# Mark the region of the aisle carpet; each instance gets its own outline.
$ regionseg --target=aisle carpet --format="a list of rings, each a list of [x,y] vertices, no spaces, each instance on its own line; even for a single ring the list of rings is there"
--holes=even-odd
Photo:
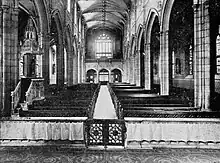
[[[117,119],[117,118],[114,106],[112,102],[112,101],[109,90],[108,89],[106,85],[101,85],[99,94],[98,95],[97,101],[95,107],[94,114],[93,118],[96,119]]]
[[[42,146],[38,147],[0,147],[0,162],[3,163],[220,163],[220,150],[196,149],[167,149],[165,148],[155,149],[131,150],[133,149],[102,150],[82,149],[64,147],[50,146]]]

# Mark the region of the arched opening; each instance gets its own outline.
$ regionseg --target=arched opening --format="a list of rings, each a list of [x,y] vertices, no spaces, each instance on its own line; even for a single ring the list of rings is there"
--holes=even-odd
[[[136,46],[135,39],[134,35],[132,38],[132,39],[131,43],[130,47],[131,45],[130,52],[130,63],[129,68],[130,66],[130,72],[129,76],[130,80],[129,80],[131,84],[135,84],[136,83],[135,80],[136,80],[135,75],[136,74],[135,71],[135,65],[136,67],[134,59],[135,61],[135,58],[134,58]]]
[[[123,82],[122,81],[122,74],[120,70],[119,69],[115,69],[111,71],[112,82],[115,83]]]
[[[219,110],[218,106],[220,105],[220,2],[217,0],[210,0],[209,5],[210,3],[210,37],[211,55],[211,60],[210,58],[211,66],[211,75],[210,73],[211,83],[211,101],[210,103],[212,110]]]
[[[55,44],[54,44],[50,46],[49,53],[49,59],[50,65],[49,69],[50,75],[50,83],[48,84],[56,84],[57,78],[56,80],[57,76],[57,68],[56,64],[57,52],[57,48]]]
[[[67,55],[67,50],[65,46],[64,48],[64,84],[67,84],[68,82],[68,55],[67,57],[68,53]]]
[[[56,54],[55,52],[56,58],[55,65],[56,69],[56,73],[54,74],[50,74],[50,78],[52,75],[56,77],[56,81],[52,82],[58,85],[58,87],[62,88],[64,84],[65,71],[64,60],[64,42],[62,32],[63,32],[60,20],[59,13],[57,13],[52,17],[51,24],[50,43],[50,47],[56,47]],[[50,62],[50,66],[54,66],[51,64]],[[50,79],[51,81],[51,78]]]
[[[140,48],[140,86],[145,87],[145,46],[144,48],[145,44],[145,40],[144,35],[143,33],[141,37]]]
[[[42,52],[38,42],[36,22],[31,16],[30,17],[28,11],[22,9],[24,8],[20,8],[19,11],[18,20],[18,31],[19,51],[20,54],[19,59],[19,77],[22,78],[35,78],[42,77],[42,67],[41,69],[42,63],[42,55],[41,57]]]
[[[150,37],[150,57],[151,77],[151,89],[153,89],[159,86],[160,82],[159,75],[159,65],[160,47],[160,29],[158,16],[155,16],[152,27]]]
[[[193,5],[193,0],[188,0],[184,1],[180,0],[175,0],[171,12],[169,26],[169,79],[169,83],[170,93],[175,95],[179,92],[189,92],[187,95],[193,98],[194,89],[193,68],[193,63],[194,41],[194,12],[192,7]]]
[[[58,33],[56,26],[56,24],[54,18],[52,18],[51,25],[51,38],[50,42],[49,57],[49,68],[50,76],[50,80],[49,84],[57,84],[57,51],[58,37],[57,33]]]
[[[96,83],[97,79],[97,74],[95,70],[91,69],[87,71],[86,83],[87,82],[92,83]]]
[[[102,82],[109,82],[109,71],[105,69],[103,69],[99,71],[99,81]]]

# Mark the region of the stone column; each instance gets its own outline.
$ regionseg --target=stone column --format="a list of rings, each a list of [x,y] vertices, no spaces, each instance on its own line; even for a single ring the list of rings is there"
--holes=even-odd
[[[0,21],[0,76],[3,76],[4,69],[3,66],[3,48],[2,50],[3,42],[3,23],[4,22]],[[4,91],[3,85],[4,81],[2,77],[0,77],[0,109],[1,107],[0,112],[0,117],[2,113],[3,115],[4,107],[3,109],[4,103],[4,99],[3,101],[4,94],[3,90]],[[3,10],[4,9],[0,8],[0,20],[4,19],[3,18]]]
[[[70,50],[71,48],[72,47],[68,47],[67,56],[67,74],[68,78],[67,82],[68,86],[71,86],[73,83],[73,54],[71,53],[74,53]],[[69,46],[71,46],[70,44]]]
[[[129,79],[129,83],[131,83],[132,85],[133,81],[132,75],[133,76],[132,68],[133,70],[132,57],[129,57],[129,62],[128,60],[129,64],[129,75],[128,73]]]
[[[1,95],[0,103],[1,107],[1,112],[3,116],[10,116],[11,112],[11,93],[15,88],[18,82],[19,77],[18,79],[19,74],[18,69],[19,64],[18,51],[18,30],[17,32],[18,26],[18,11],[17,6],[14,6],[3,5],[2,7],[1,14],[1,18],[2,22],[0,23],[1,47],[0,45],[1,49],[0,48],[1,53],[0,60],[1,74],[0,81],[1,87],[0,91]],[[9,1],[5,2],[3,3],[9,3],[7,2]],[[13,4],[15,5],[15,3],[11,3]]]
[[[150,48],[150,44],[149,42],[146,46],[145,61],[145,89],[147,90],[151,90],[151,55]]]
[[[78,56],[76,51],[74,55],[73,53],[73,73],[72,71],[73,75],[73,84],[77,84],[78,82]]]
[[[78,83],[81,83],[81,50],[79,46],[78,51]]]
[[[136,84],[136,75],[135,68],[136,64],[135,60],[135,56],[132,56],[131,60],[132,70],[132,75],[131,73],[132,77],[132,84]]]
[[[42,44],[43,52],[44,52],[42,56],[42,75],[44,79],[44,86],[46,90],[48,86],[49,86],[50,80],[50,62],[49,57],[50,41],[50,34],[48,33],[42,33]]]
[[[168,36],[169,32],[168,30],[166,31],[161,32],[160,41],[161,42],[160,47],[161,54],[160,57],[160,75],[161,78],[160,83],[160,94],[163,95],[169,95],[169,48],[168,43],[169,41]]]
[[[124,68],[125,72],[124,74],[125,74],[122,79],[123,80],[124,80],[124,82],[129,83],[130,81],[129,80],[130,68],[129,59],[128,58],[126,59],[125,70]],[[123,79],[123,78],[124,78],[124,79]]]
[[[64,66],[64,49],[62,36],[61,33],[58,37],[60,38],[59,42],[57,46],[57,85],[60,89],[61,88],[64,86],[65,67]]]
[[[209,7],[209,3],[204,0],[200,0],[200,2],[198,5],[197,1],[194,7],[194,37],[195,35],[194,42],[195,51],[194,54],[194,97],[195,97],[194,101],[195,107],[199,107],[204,111],[210,111],[210,94],[211,90],[210,83],[210,75],[211,71],[210,66],[210,24]]]
[[[135,62],[135,69],[136,81],[136,85],[139,86],[141,85],[140,78],[141,78],[140,71],[140,50],[137,50],[136,53],[135,59],[136,57]]]
[[[84,82],[86,81],[85,76],[85,68],[84,55],[82,55],[81,58],[81,81]]]

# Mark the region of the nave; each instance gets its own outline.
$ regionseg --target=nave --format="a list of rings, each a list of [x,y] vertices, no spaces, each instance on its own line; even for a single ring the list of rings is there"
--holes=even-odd
[[[101,148],[100,157],[110,157],[110,153],[103,154],[106,150],[120,148],[122,154],[134,156],[129,152],[134,149],[141,152],[147,150],[168,148],[172,151],[177,148],[203,153],[203,149],[212,149],[210,153],[215,149],[220,149],[220,42],[220,0],[214,0],[75,0],[0,0],[0,142],[0,147],[15,146],[41,146],[40,150],[49,145],[66,148],[70,145],[89,152],[94,148]]]

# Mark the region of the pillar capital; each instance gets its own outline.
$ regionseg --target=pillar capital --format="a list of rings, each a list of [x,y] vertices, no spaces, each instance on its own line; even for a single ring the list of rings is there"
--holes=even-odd
[[[2,12],[7,13],[9,11],[10,7],[11,6],[6,5],[2,5],[1,8]]]

